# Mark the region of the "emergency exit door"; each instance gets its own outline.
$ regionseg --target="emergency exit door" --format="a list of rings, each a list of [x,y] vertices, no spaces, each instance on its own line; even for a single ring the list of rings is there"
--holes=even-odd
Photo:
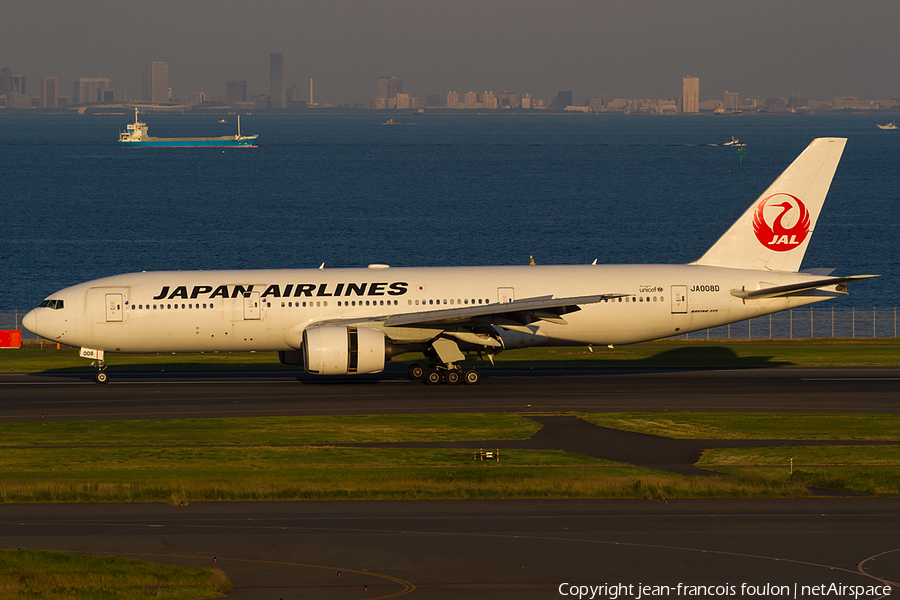
[[[245,292],[244,295],[243,302],[244,306],[243,311],[244,320],[260,320],[260,292]]]
[[[123,322],[123,294],[110,293],[105,295],[106,301],[106,322]]]
[[[681,285],[677,286],[671,286],[671,292],[672,299],[671,312],[674,314],[683,314],[688,312],[687,293],[687,286]]]

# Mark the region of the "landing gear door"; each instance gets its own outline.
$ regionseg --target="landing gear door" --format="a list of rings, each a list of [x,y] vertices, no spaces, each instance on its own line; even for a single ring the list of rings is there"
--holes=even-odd
[[[508,287],[498,287],[498,303],[503,304],[513,302],[515,299],[514,288]]]
[[[243,305],[244,303],[243,314],[244,320],[260,320],[260,292],[244,292]]]
[[[687,291],[687,286],[679,285],[677,286],[672,286],[672,300],[671,310],[672,314],[684,314],[688,312]]]
[[[123,294],[117,293],[110,293],[105,295],[106,317],[106,322],[123,322]]]

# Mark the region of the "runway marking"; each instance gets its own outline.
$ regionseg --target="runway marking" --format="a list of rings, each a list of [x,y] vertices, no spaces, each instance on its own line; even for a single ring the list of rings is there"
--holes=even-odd
[[[370,598],[366,600],[382,600],[402,596],[413,592],[417,587],[412,583],[393,576],[367,571],[362,571],[345,568],[289,562],[225,557],[217,557],[221,561],[229,561],[249,563],[275,565],[330,570],[334,572],[343,572],[375,577],[384,579],[403,586],[403,590],[386,595]],[[70,553],[92,555],[101,554],[128,556],[155,557],[210,560],[208,556],[199,556],[143,553],[113,552],[89,552],[75,551]]]
[[[833,377],[831,378],[801,378],[801,381],[900,381],[900,377]]]
[[[871,577],[875,577],[886,583],[890,584],[894,586],[900,586],[900,583],[891,581],[866,573],[864,569],[864,564],[870,560],[875,559],[884,555],[896,552],[900,552],[900,548],[897,549],[889,550],[869,557],[859,562],[857,566],[858,571]]]

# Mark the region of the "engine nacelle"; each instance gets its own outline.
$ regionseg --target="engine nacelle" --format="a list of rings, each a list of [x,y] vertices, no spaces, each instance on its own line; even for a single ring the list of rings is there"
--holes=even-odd
[[[381,372],[384,368],[385,358],[385,337],[383,332],[375,329],[338,326],[324,326],[310,328],[303,331],[303,354],[305,370],[310,373],[325,375],[334,375]]]

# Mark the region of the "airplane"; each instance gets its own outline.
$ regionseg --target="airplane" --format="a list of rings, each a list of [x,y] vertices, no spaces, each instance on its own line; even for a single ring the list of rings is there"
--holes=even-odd
[[[846,295],[848,284],[878,275],[830,277],[831,270],[798,271],[847,140],[843,138],[820,138],[814,140],[701,258],[684,265],[609,265],[507,266],[395,268],[380,264],[350,269],[313,269],[145,272],[116,275],[75,285],[53,293],[23,318],[23,327],[41,337],[81,349],[80,356],[94,360],[96,382],[107,383],[105,353],[277,351],[280,361],[319,375],[380,373],[391,358],[409,352],[423,352],[426,360],[409,366],[408,377],[431,384],[478,384],[479,371],[460,365],[468,352],[492,358],[503,350],[540,346],[614,346],[664,338],[757,317]]]

